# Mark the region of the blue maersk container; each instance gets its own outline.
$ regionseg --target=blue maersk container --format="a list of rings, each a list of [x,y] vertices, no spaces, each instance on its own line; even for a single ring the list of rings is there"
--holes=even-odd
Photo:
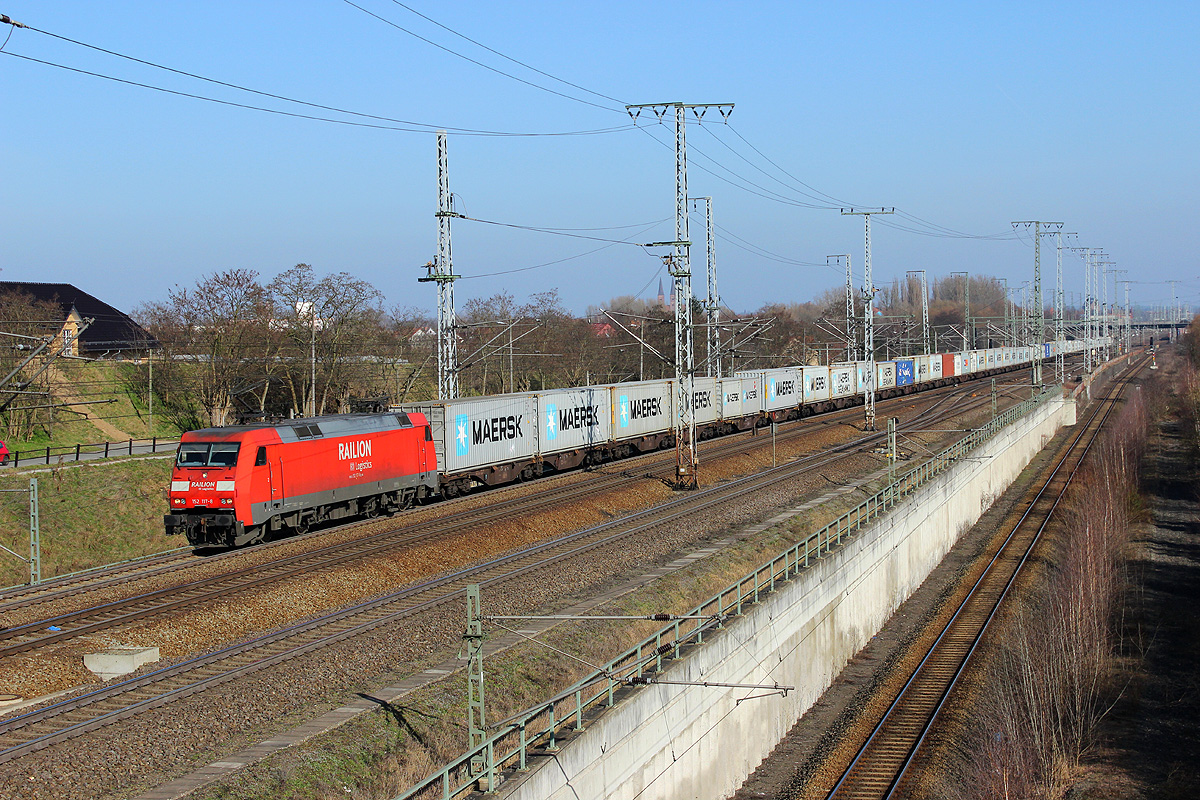
[[[896,360],[896,385],[901,386],[912,385],[914,382],[914,360]]]

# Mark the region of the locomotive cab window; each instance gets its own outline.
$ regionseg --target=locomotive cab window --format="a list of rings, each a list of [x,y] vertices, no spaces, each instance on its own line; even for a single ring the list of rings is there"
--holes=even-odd
[[[260,446],[257,450],[254,465],[257,466],[264,466],[267,462],[265,446]]]
[[[209,447],[209,443],[184,443],[180,445],[176,463],[180,466],[196,466],[198,467],[207,466]]]
[[[177,456],[177,465],[183,467],[230,467],[236,464],[241,443],[233,442],[197,443],[182,443]]]
[[[239,443],[218,442],[213,444],[209,459],[209,466],[233,466],[236,464],[240,445]]]

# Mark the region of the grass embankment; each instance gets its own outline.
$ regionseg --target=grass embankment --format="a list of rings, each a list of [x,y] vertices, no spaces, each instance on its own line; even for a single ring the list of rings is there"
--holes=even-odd
[[[30,470],[4,470],[0,478],[0,526],[0,543],[25,557],[29,551],[29,513],[28,492],[30,477],[37,477],[38,485],[43,579],[91,567],[158,552],[187,544],[181,537],[166,537],[161,520],[166,510],[166,495],[172,462],[171,458],[137,458]],[[28,566],[9,554],[0,552],[0,587],[23,583],[29,580]]]
[[[147,396],[132,389],[132,373],[147,370],[147,365],[125,362],[59,360],[54,366],[55,376],[52,400],[57,403],[87,403],[57,409],[36,412],[38,420],[28,438],[7,441],[10,451],[20,451],[23,457],[37,450],[128,439],[175,438],[180,433],[162,414],[156,414],[151,427]]]

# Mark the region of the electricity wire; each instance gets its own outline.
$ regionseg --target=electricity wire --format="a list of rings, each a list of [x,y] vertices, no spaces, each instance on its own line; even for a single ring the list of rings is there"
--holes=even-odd
[[[585,252],[539,264],[523,267],[478,274],[460,276],[463,280],[512,274],[535,270],[588,256],[608,249],[622,243],[621,241],[613,241],[596,248]],[[667,220],[660,220],[645,227],[633,235],[638,236]],[[627,239],[623,243],[629,243]],[[554,229],[544,229],[550,231]]]
[[[456,36],[504,59],[551,79],[600,98],[613,101],[623,107],[627,104],[620,100],[563,79],[507,55],[461,33],[418,11],[398,0],[392,0],[392,2],[419,17]]]
[[[625,114],[624,108],[615,108],[599,104],[552,89],[522,78],[489,65],[471,57],[453,50],[416,33],[404,27],[349,0],[342,0],[348,5],[379,21],[411,36],[436,48],[496,74],[506,77],[533,88],[570,100],[600,109]]]
[[[342,114],[376,122],[360,122],[286,111],[176,90],[58,63],[0,49],[2,54],[76,73],[137,87],[228,106],[297,118],[360,127],[422,133],[444,130],[461,135],[516,137],[585,135],[615,132],[632,129],[633,124],[588,130],[557,132],[519,132],[478,129],[432,124],[366,113],[298,99],[188,72],[118,52],[30,26],[23,26],[28,30],[81,47],[180,76],[255,95],[324,111]]]

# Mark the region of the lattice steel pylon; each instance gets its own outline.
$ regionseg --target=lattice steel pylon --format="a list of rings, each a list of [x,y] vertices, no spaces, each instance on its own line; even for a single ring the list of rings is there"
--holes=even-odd
[[[1128,352],[1124,340],[1124,323],[1122,319],[1118,330],[1116,309],[1118,304],[1117,295],[1117,284],[1121,282],[1114,276],[1128,274],[1128,269],[1113,269],[1107,271],[1113,275],[1113,297],[1109,312],[1109,331],[1114,341],[1117,356]]]
[[[704,307],[706,314],[707,335],[706,362],[706,373],[709,377],[722,378],[719,329],[720,311],[720,302],[717,290],[717,281],[715,255],[715,239],[712,212],[712,197],[692,198],[693,204],[703,201],[705,205],[707,270],[707,296]]]
[[[963,336],[963,352],[971,350],[973,342],[970,312],[970,273],[966,271],[956,271],[949,274],[953,277],[959,275],[963,276],[964,280],[964,313]]]
[[[1091,255],[1097,248],[1078,247],[1066,248],[1072,252],[1083,253],[1085,261],[1085,276],[1084,293],[1082,307],[1083,321],[1083,337],[1085,341],[1084,356],[1084,372],[1092,373],[1092,356],[1090,344],[1091,332],[1090,304],[1091,300]]]
[[[695,411],[693,403],[694,358],[691,316],[691,289],[690,248],[687,199],[686,138],[686,117],[689,109],[699,122],[709,108],[715,108],[725,121],[734,107],[733,103],[715,104],[658,103],[626,105],[627,112],[636,121],[642,110],[650,110],[661,124],[669,111],[674,111],[676,154],[676,241],[652,244],[673,246],[673,254],[664,258],[675,284],[675,352],[676,394],[674,428],[676,447],[676,475],[674,486],[679,489],[694,489],[698,487],[698,461],[695,438]]]
[[[926,270],[912,270],[907,274],[919,274],[922,297],[922,330],[923,354],[929,354],[933,352],[931,347],[929,321],[928,294]]]
[[[438,222],[438,253],[436,259],[427,265],[428,275],[417,280],[421,282],[436,282],[438,297],[437,324],[437,371],[439,399],[448,400],[458,397],[458,375],[456,318],[453,283],[459,276],[453,274],[450,220],[460,215],[453,210],[453,195],[449,192],[448,174],[447,131],[437,131],[438,182],[438,209],[435,215]]]
[[[1043,232],[1042,227],[1055,228],[1055,232],[1062,229],[1063,223],[1059,222],[1027,221],[1012,222],[1014,228],[1021,225],[1034,228],[1035,254],[1034,276],[1032,291],[1035,308],[1033,317],[1034,339],[1032,345],[1034,350],[1031,368],[1031,383],[1035,386],[1041,386],[1043,382],[1043,360],[1045,349],[1045,317],[1044,298],[1041,285],[1040,252],[1041,236],[1053,232],[1048,230]]]
[[[846,283],[845,288],[845,325],[846,361],[856,361],[857,339],[854,311],[853,289],[850,254],[827,255],[827,265],[831,258],[837,260],[845,260]]]
[[[1065,379],[1065,323],[1064,292],[1062,269],[1062,255],[1063,247],[1062,242],[1063,232],[1059,229],[1056,233],[1056,248],[1057,258],[1055,308],[1055,338],[1056,342],[1055,363],[1056,382],[1062,383]],[[1074,236],[1077,234],[1069,232],[1066,236]]]
[[[864,388],[864,426],[866,430],[875,430],[875,370],[873,329],[874,297],[876,291],[873,285],[870,242],[870,217],[875,214],[893,214],[895,209],[861,210],[843,208],[840,212],[844,215],[860,215],[864,218],[864,359],[868,364],[867,384]]]
[[[1098,275],[1102,285],[1099,324],[1100,322],[1099,336],[1104,339],[1103,347],[1104,359],[1106,363],[1111,357],[1110,347],[1111,333],[1111,309],[1108,300],[1108,276],[1113,271],[1107,268],[1117,263],[1112,261],[1097,262]]]
[[[1132,347],[1132,338],[1131,319],[1129,295],[1131,281],[1127,279],[1116,282],[1124,286],[1124,304],[1122,312],[1121,329],[1122,349],[1125,354],[1131,353]]]

